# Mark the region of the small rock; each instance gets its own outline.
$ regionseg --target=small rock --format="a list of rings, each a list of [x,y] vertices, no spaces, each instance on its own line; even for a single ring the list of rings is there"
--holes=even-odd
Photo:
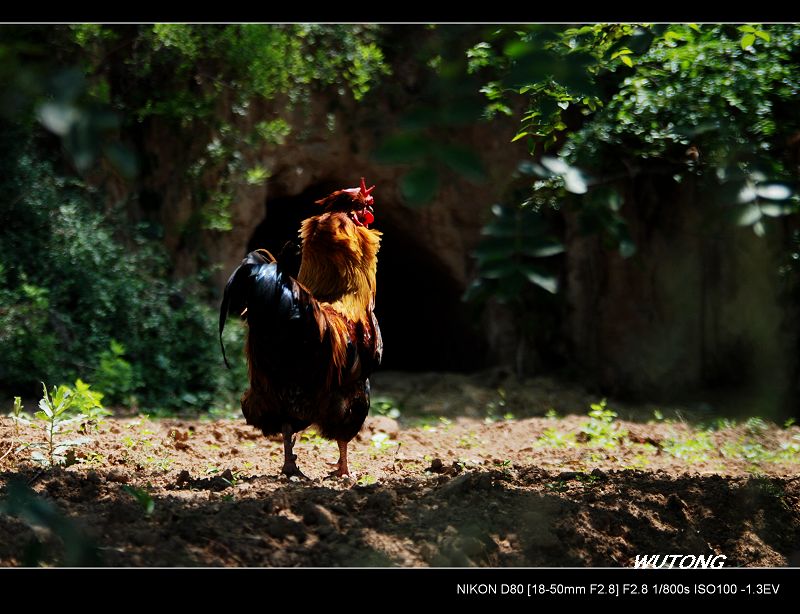
[[[221,473],[219,477],[230,482],[232,482],[234,478],[234,477],[231,470],[227,469]]]

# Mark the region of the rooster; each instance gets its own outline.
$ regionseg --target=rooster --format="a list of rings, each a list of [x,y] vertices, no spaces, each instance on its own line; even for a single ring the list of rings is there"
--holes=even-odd
[[[260,249],[249,253],[228,280],[221,303],[219,328],[223,357],[227,366],[222,335],[227,316],[234,313],[248,322],[246,346],[250,385],[243,395],[241,405],[247,423],[261,429],[265,436],[281,433],[284,447],[283,475],[305,477],[296,464],[297,457],[293,452],[297,432],[315,424],[323,437],[338,441],[339,457],[330,476],[349,476],[347,445],[359,432],[368,413],[370,402],[369,376],[381,361],[383,347],[379,325],[374,313],[376,289],[377,256],[382,233],[368,227],[374,222],[373,197],[363,178],[360,187],[339,190],[315,203],[324,207],[324,212],[303,221],[299,233],[302,251],[300,270],[296,279],[290,276],[267,250]]]

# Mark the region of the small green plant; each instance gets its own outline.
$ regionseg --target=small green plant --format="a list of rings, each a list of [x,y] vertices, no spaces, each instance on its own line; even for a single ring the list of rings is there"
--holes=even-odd
[[[458,439],[457,446],[463,448],[470,449],[480,445],[481,441],[480,439],[474,431],[469,432],[469,433],[462,436]]]
[[[89,442],[89,438],[83,437],[65,440],[61,438],[72,433],[73,425],[80,425],[85,430],[86,425],[94,422],[104,415],[108,415],[101,405],[102,394],[91,390],[89,385],[77,379],[74,389],[66,386],[53,387],[52,392],[48,392],[46,385],[42,382],[43,396],[39,403],[40,410],[35,413],[34,418],[44,423],[45,441],[25,444],[22,448],[37,448],[32,453],[32,460],[49,468],[59,464],[72,464],[76,462],[74,448]]]
[[[373,456],[387,451],[390,449],[399,445],[397,441],[393,440],[387,433],[377,432],[371,438],[371,445]]]
[[[710,453],[716,449],[708,431],[699,431],[686,436],[674,436],[664,440],[662,447],[665,452],[690,463],[701,462],[709,460]]]
[[[372,400],[370,408],[371,412],[377,415],[385,416],[394,419],[399,419],[402,413],[399,406],[394,399],[387,397],[377,397]]]
[[[627,431],[614,422],[617,417],[617,413],[607,407],[607,403],[604,398],[600,403],[591,404],[589,414],[590,420],[582,425],[581,430],[582,435],[586,438],[587,443],[598,447],[613,448],[621,444],[627,437]]]
[[[300,435],[300,443],[304,444],[308,444],[316,448],[327,447],[334,445],[334,443],[322,437],[313,429],[308,429]]]
[[[125,485],[121,489],[133,497],[142,508],[146,516],[151,516],[155,508],[155,503],[152,497],[147,490],[134,487],[133,486]]]
[[[560,417],[556,409],[551,407],[552,408],[549,408],[545,414],[545,417],[549,419],[556,419]]]
[[[357,485],[362,486],[368,486],[377,483],[377,478],[370,474],[365,474],[358,478]]]
[[[498,398],[494,401],[490,401],[486,406],[486,410],[487,414],[484,420],[484,423],[489,424],[503,420],[514,420],[514,415],[512,412],[508,411],[506,393],[503,388],[498,388],[497,391]]]
[[[14,404],[12,410],[8,415],[12,420],[14,424],[15,437],[19,437],[19,424],[28,425],[31,423],[31,417],[23,411],[23,405],[22,407],[21,397],[14,397]]]
[[[546,428],[536,441],[536,445],[540,447],[546,447],[559,448],[574,447],[576,444],[575,434],[571,433],[565,433],[552,428]]]

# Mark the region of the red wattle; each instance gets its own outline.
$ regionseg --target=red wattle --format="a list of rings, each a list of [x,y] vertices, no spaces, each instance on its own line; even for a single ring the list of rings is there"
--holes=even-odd
[[[373,214],[365,209],[362,214],[364,223],[368,225],[373,223],[375,218]]]

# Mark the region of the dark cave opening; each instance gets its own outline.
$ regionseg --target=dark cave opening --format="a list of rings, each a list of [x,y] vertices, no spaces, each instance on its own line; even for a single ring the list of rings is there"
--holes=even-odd
[[[383,206],[394,214],[381,216],[381,208],[378,200],[375,227],[383,233],[378,265],[376,312],[384,339],[384,353],[382,369],[410,371],[473,371],[486,366],[486,347],[475,316],[461,300],[463,289],[432,250],[412,233],[391,220],[403,212],[400,206]],[[320,212],[314,201],[345,185],[339,182],[325,181],[314,185],[298,195],[275,197],[266,202],[265,218],[255,230],[246,249],[266,248],[285,262],[291,274],[296,276],[300,261],[299,256],[284,248],[289,240],[299,245],[297,234],[302,220]]]

